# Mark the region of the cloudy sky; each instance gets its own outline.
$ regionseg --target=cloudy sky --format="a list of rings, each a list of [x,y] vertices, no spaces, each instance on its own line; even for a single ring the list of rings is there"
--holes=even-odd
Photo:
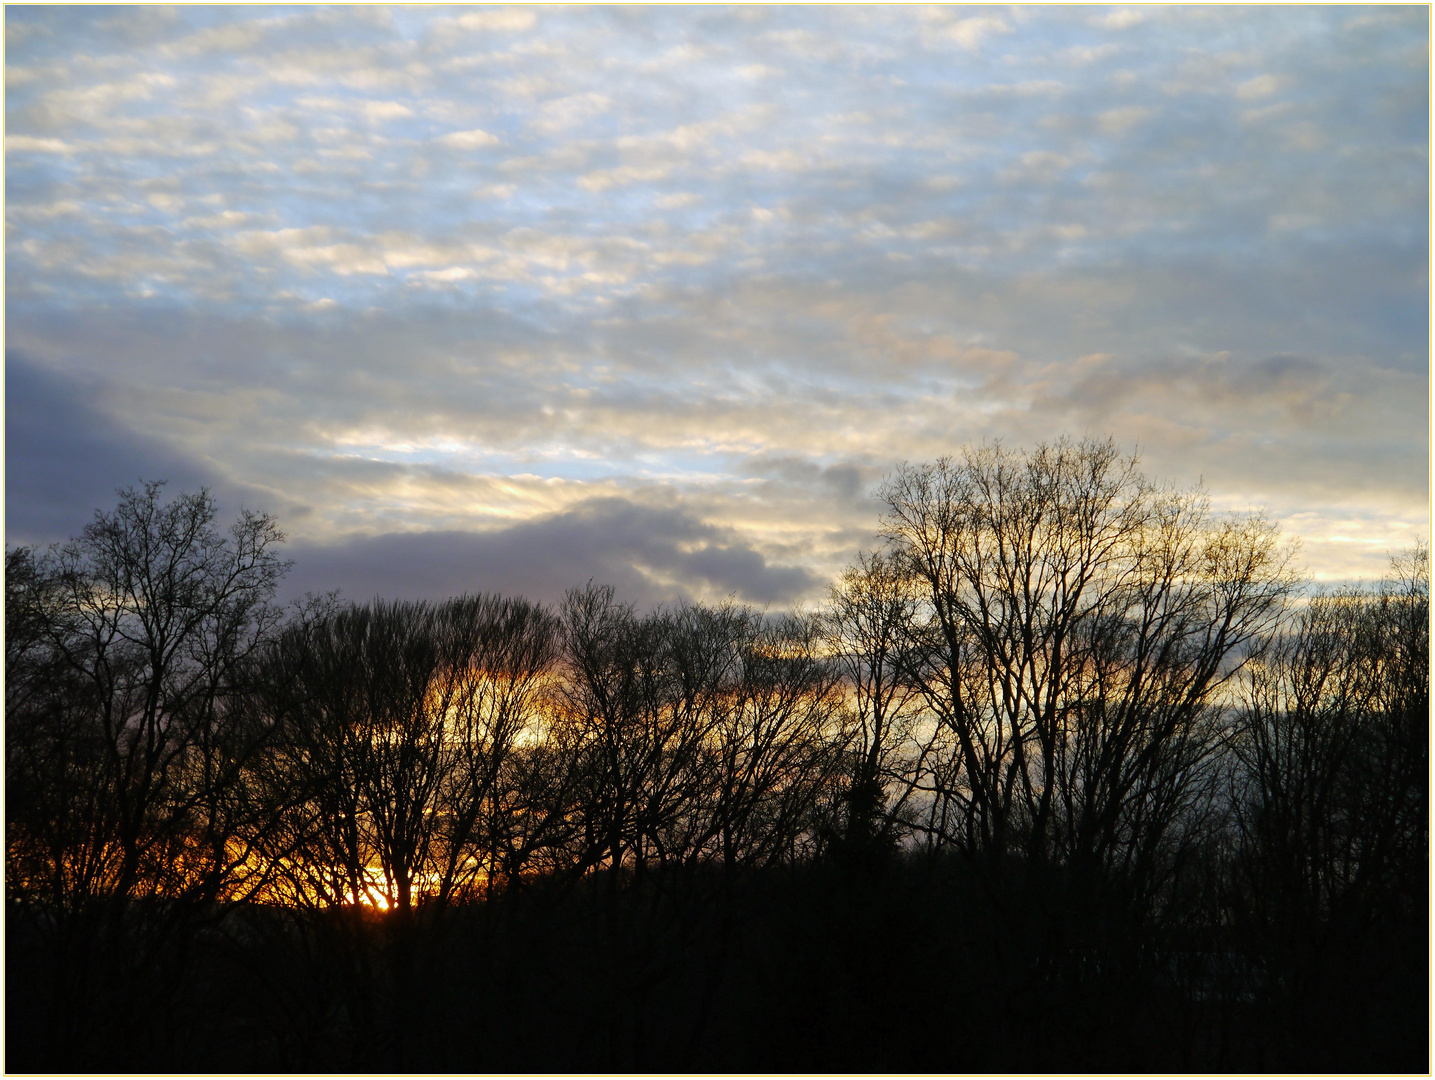
[[[1302,562],[1320,579],[1379,575],[1387,553],[1429,532],[1428,8],[301,8],[10,8],[6,9],[6,539],[10,545],[69,536],[124,483],[152,477],[274,513],[290,536],[291,590],[341,588],[352,598],[499,589],[549,599],[593,576],[642,603],[682,593],[781,605],[812,598],[877,528],[876,485],[898,460],[925,460],[989,438],[1022,447],[1064,433],[1114,434],[1158,478],[1206,485],[1219,508],[1265,508],[1302,542]]]

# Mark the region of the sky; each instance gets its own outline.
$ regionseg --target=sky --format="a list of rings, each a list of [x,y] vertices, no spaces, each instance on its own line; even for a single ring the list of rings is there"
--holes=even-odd
[[[1218,512],[1266,511],[1300,547],[1298,562],[1319,582],[1381,575],[1388,555],[1430,533],[1428,7],[76,8],[5,8],[6,544],[45,543],[72,535],[126,483],[163,478],[174,492],[209,485],[229,516],[242,506],[273,513],[288,536],[289,594],[339,588],[351,599],[504,591],[549,601],[591,577],[638,603],[729,597],[766,607],[810,603],[880,527],[876,488],[899,461],[927,461],[991,439],[1019,448],[1068,435],[1114,436],[1155,479],[1205,485]]]

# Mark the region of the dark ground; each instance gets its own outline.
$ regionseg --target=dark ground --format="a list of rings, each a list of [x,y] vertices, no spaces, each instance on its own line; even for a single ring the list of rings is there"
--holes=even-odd
[[[1424,911],[1351,928],[1330,919],[1302,934],[1286,926],[1230,926],[1198,932],[1121,917],[1114,904],[1081,904],[1060,876],[914,857],[771,870],[740,880],[702,872],[617,883],[602,876],[568,884],[534,883],[492,902],[405,918],[371,913],[300,914],[250,907],[207,921],[133,906],[116,922],[111,913],[64,921],[10,904],[7,914],[7,1072],[35,1071],[534,1071],[873,1072],[1072,1071],[1428,1071],[1428,938]]]

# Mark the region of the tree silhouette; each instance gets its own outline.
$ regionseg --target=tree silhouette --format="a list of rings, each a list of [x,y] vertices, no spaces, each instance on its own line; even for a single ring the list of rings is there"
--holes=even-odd
[[[1429,548],[1417,547],[1378,585],[1303,594],[1275,529],[1261,518],[1216,516],[1203,493],[1157,486],[1109,441],[1062,441],[1022,453],[991,445],[895,471],[883,486],[885,548],[857,556],[816,613],[769,614],[732,602],[637,609],[591,581],[552,610],[516,597],[462,596],[438,603],[310,597],[283,613],[270,602],[284,569],[273,520],[245,513],[224,533],[207,492],[164,498],[161,484],[126,490],[68,546],[6,553],[7,1066],[30,1070],[857,1070],[1421,1068],[1427,1051]],[[937,973],[903,998],[890,981],[916,969]]]
[[[920,600],[916,584],[904,562],[881,552],[859,553],[856,564],[846,569],[830,588],[827,621],[830,648],[842,672],[854,722],[846,821],[843,835],[849,843],[887,848],[898,841],[915,792],[926,772],[926,758],[931,749],[930,737],[923,742],[918,729],[922,700],[918,681],[910,676],[925,667],[929,643],[915,627]]]
[[[206,490],[164,501],[161,483],[122,490],[116,510],[97,515],[72,543],[42,553],[7,553],[7,600],[16,599],[16,638],[7,650],[7,751],[7,894],[27,929],[42,938],[53,981],[37,989],[73,1053],[100,1047],[134,1015],[176,992],[171,965],[159,961],[167,942],[196,916],[252,886],[252,869],[233,840],[250,824],[243,772],[267,736],[232,704],[243,693],[249,660],[276,629],[280,614],[269,601],[287,566],[274,551],[283,538],[270,517],[244,512],[225,534],[215,528],[216,506]],[[114,959],[133,947],[146,949],[153,980],[141,982]]]
[[[287,565],[273,551],[283,537],[269,517],[245,512],[225,536],[213,527],[217,508],[206,491],[165,502],[158,483],[124,491],[114,512],[97,515],[74,542],[35,558],[29,553],[7,559],[7,585],[25,596],[8,745],[11,780],[20,784],[9,859],[17,888],[67,909],[106,899],[119,910],[134,896],[210,902],[245,873],[226,845],[237,825],[229,790],[261,739],[230,706],[246,673],[245,663],[276,628],[280,614],[269,601]],[[28,705],[46,696],[37,679],[60,677],[74,693],[67,703],[36,711]]]
[[[1211,699],[1276,623],[1294,583],[1273,528],[1259,518],[1214,520],[1203,494],[1156,488],[1109,441],[1042,445],[1024,456],[994,445],[968,450],[962,458],[900,468],[882,488],[891,550],[921,585],[923,630],[936,647],[917,674],[926,704],[947,734],[954,761],[939,775],[944,841],[993,857],[1010,853],[1126,875],[1144,893],[1162,879],[1161,851],[1170,828],[1190,802],[1197,773],[1221,741]]]

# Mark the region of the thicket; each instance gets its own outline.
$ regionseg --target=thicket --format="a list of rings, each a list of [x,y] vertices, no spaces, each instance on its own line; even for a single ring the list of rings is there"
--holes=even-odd
[[[6,551],[7,1069],[14,1070],[890,1071],[1334,1069],[1427,1069],[1429,549],[1399,557],[1384,583],[1316,592],[1290,571],[1290,551],[1262,518],[1216,516],[1202,493],[1156,486],[1109,442],[1062,442],[1022,453],[990,446],[894,473],[883,486],[883,544],[842,573],[822,610],[777,617],[734,603],[636,611],[599,584],[573,589],[555,610],[517,598],[462,596],[440,604],[314,598],[283,611],[271,600],[285,570],[276,523],[249,513],[221,533],[210,496],[131,488],[65,547]]]

